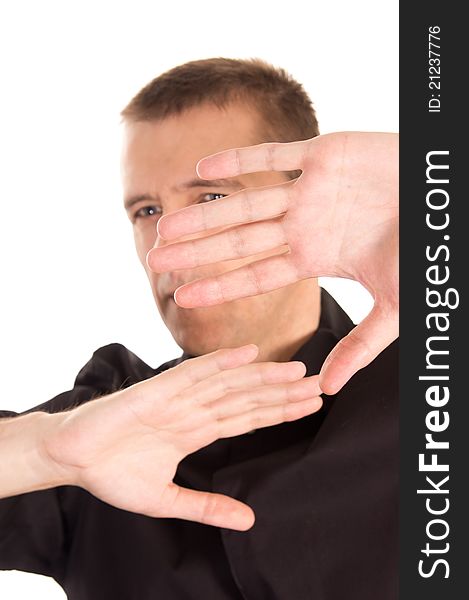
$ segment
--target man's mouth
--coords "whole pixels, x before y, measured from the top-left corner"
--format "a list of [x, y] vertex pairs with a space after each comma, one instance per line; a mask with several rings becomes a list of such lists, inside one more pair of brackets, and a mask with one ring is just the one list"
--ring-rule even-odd
[[165, 296], [166, 298], [174, 301], [174, 294], [177, 288], [181, 286], [177, 286], [177, 287], [173, 289], [173, 290], [166, 293], [165, 292]]

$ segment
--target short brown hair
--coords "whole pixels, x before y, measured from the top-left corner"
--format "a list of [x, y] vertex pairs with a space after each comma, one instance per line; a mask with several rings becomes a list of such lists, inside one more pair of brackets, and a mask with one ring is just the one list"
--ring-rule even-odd
[[121, 113], [124, 120], [137, 121], [147, 121], [156, 120], [178, 114], [187, 109], [209, 102], [221, 108], [235, 101], [249, 102], [259, 113], [263, 122], [263, 142], [273, 141], [286, 142], [312, 138], [319, 134], [318, 125], [312, 102], [302, 86], [284, 70], [273, 66], [259, 59], [242, 59], [212, 58], [189, 62], [171, 69], [160, 75], [147, 84], [130, 102]]

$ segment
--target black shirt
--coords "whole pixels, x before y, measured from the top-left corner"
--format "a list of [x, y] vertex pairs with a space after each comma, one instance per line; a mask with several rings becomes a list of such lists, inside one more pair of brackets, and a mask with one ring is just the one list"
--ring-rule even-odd
[[[0, 569], [15, 569], [52, 576], [73, 600], [397, 600], [398, 426], [397, 379], [397, 343], [393, 343], [368, 367], [358, 372], [336, 397], [326, 397], [322, 410], [300, 420], [217, 441], [186, 457], [179, 465], [174, 482], [182, 486], [228, 494], [249, 504], [256, 512], [256, 524], [246, 533], [176, 519], [148, 517], [114, 508], [80, 488], [70, 485], [0, 499]], [[74, 388], [29, 411], [58, 412], [153, 376], [191, 357], [185, 353], [154, 370], [120, 344], [114, 344], [98, 349], [76, 378]], [[308, 376], [318, 372], [327, 353], [352, 327], [350, 319], [323, 289], [319, 328], [291, 359], [305, 362]], [[16, 416], [10, 411], [1, 411], [0, 416]]]

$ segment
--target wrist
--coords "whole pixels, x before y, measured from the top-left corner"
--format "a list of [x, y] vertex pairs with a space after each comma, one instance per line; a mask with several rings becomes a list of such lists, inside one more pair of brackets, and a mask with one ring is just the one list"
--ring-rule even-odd
[[54, 461], [47, 451], [47, 440], [64, 417], [64, 413], [50, 414], [43, 412], [35, 412], [3, 421], [0, 420], [0, 448], [3, 462], [0, 466], [0, 497], [10, 496], [74, 483], [71, 472]]
[[64, 422], [70, 415], [71, 411], [51, 414], [45, 413], [38, 413], [42, 417], [38, 421], [36, 430], [37, 435], [34, 455], [41, 473], [41, 478], [45, 485], [43, 489], [53, 487], [64, 485], [76, 485], [76, 481], [75, 470], [60, 460], [60, 447], [59, 450], [59, 461], [50, 451], [51, 441], [55, 439], [57, 433]]

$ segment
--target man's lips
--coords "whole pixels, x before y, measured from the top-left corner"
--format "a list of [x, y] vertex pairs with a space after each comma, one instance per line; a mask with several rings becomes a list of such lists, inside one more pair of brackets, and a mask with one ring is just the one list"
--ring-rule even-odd
[[193, 276], [193, 278], [188, 281], [184, 282], [180, 282], [176, 284], [172, 281], [171, 281], [167, 283], [171, 283], [171, 289], [168, 291], [164, 291], [164, 289], [162, 289], [162, 294], [164, 299], [170, 298], [174, 300], [174, 295], [175, 291], [181, 287], [190, 283], [197, 280], [199, 278], [210, 277], [207, 275], [203, 276], [199, 274], [199, 277]]
[[[191, 280], [190, 278], [188, 281], [175, 283], [174, 281], [167, 282], [171, 284], [171, 288], [167, 291], [163, 291], [164, 296], [173, 296], [176, 290], [184, 285], [188, 284], [196, 280], [198, 278], [194, 275]], [[200, 275], [199, 278], [201, 277]]]
[[182, 283], [172, 289], [171, 291], [165, 292], [164, 296], [167, 298], [174, 300], [174, 294], [176, 290], [183, 285]]

